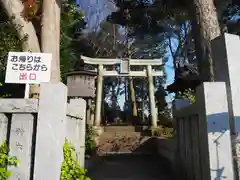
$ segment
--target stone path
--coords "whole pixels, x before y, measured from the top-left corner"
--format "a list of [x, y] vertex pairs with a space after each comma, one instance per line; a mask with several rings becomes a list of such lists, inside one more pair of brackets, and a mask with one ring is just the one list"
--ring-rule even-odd
[[88, 175], [91, 179], [92, 180], [173, 180], [172, 178], [168, 177], [171, 173], [165, 168], [163, 162], [161, 165], [161, 160], [152, 155], [133, 155], [129, 154], [131, 155], [110, 155], [103, 157], [100, 163], [95, 165], [95, 167], [91, 169], [88, 173]]

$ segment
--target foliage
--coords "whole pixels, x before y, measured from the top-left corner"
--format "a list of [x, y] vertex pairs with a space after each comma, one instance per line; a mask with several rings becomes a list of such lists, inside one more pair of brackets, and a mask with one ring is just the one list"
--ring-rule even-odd
[[11, 176], [11, 172], [7, 170], [7, 167], [10, 166], [17, 166], [19, 162], [16, 157], [12, 156], [9, 155], [8, 152], [9, 154], [9, 149], [5, 141], [1, 146], [0, 144], [0, 179], [3, 180], [9, 180], [7, 179]]
[[119, 27], [108, 22], [104, 21], [100, 24], [99, 30], [97, 31], [89, 32], [85, 32], [79, 33], [78, 37], [74, 43], [78, 53], [91, 57], [102, 57], [109, 58], [122, 56], [122, 52], [126, 51], [126, 46], [121, 39], [121, 37], [119, 31], [118, 32]]
[[163, 0], [148, 1], [144, 0], [139, 1], [137, 0], [114, 0], [114, 1], [119, 9], [111, 14], [108, 19], [112, 22], [125, 26], [128, 25], [132, 31], [128, 35], [140, 35], [140, 36], [144, 34], [153, 35], [168, 31], [177, 30], [179, 26], [176, 24], [172, 24], [177, 17], [179, 23], [185, 21], [187, 15], [184, 10], [186, 9], [183, 1], [179, 2], [180, 1], [168, 0], [169, 1]]
[[[11, 20], [7, 15], [0, 3], [0, 83], [3, 85], [0, 89], [0, 96], [10, 95], [16, 97], [22, 97], [23, 92], [25, 87], [21, 85], [9, 84], [5, 84], [4, 81], [5, 77], [6, 63], [8, 52], [13, 51], [18, 52], [22, 52], [22, 44], [25, 39], [20, 39], [17, 32], [17, 28], [22, 28], [13, 24]], [[78, 12], [78, 8], [74, 0], [68, 0], [63, 2], [62, 6], [61, 19], [60, 56], [61, 74], [63, 81], [65, 77], [64, 73], [72, 69], [74, 64], [73, 61], [80, 58], [74, 54], [76, 48], [73, 47], [72, 43], [74, 39], [74, 33], [76, 26], [82, 23], [83, 19], [83, 14]]]
[[196, 102], [196, 98], [195, 93], [192, 89], [187, 89], [183, 92], [179, 92], [176, 98], [185, 99], [189, 99], [190, 103], [193, 104]]
[[227, 27], [229, 33], [240, 35], [240, 27], [239, 29], [240, 20], [239, 16], [240, 12], [240, 7], [239, 3], [236, 5], [232, 4], [227, 6], [225, 10], [223, 11], [222, 16], [222, 20]]
[[34, 19], [37, 15], [38, 11], [40, 8], [40, 6], [37, 6], [40, 4], [40, 0], [36, 1], [38, 0], [21, 0], [24, 6], [23, 11], [22, 9], [21, 15], [26, 21], [30, 21]]
[[168, 138], [172, 138], [174, 135], [174, 128], [172, 127], [168, 128], [170, 127], [158, 126], [160, 127], [152, 128], [151, 131], [152, 135], [155, 136], [170, 139]]
[[6, 64], [7, 56], [9, 51], [18, 51], [16, 52], [22, 51], [22, 44], [24, 40], [25, 39], [19, 39], [18, 36], [17, 29], [22, 27], [20, 27], [12, 23], [11, 18], [8, 17], [6, 13], [1, 4], [0, 5], [0, 84], [1, 82], [2, 86], [0, 89], [0, 96], [2, 96], [8, 94], [15, 94], [16, 98], [18, 95], [20, 91], [21, 93], [21, 86], [12, 84], [6, 85], [4, 82], [5, 76]]
[[6, 16], [4, 12], [1, 12], [0, 15], [0, 28], [1, 26], [0, 33], [0, 69], [1, 71], [5, 70], [6, 64], [6, 58], [9, 51], [18, 51], [22, 49], [21, 47], [22, 45], [22, 41], [18, 38], [16, 28], [17, 28]]
[[85, 146], [85, 154], [90, 155], [91, 155], [93, 151], [96, 147], [96, 144], [94, 140], [94, 136], [95, 134], [93, 128], [91, 126], [87, 126], [86, 131]]
[[61, 171], [61, 175], [60, 179], [63, 180], [89, 180], [91, 179], [86, 176], [87, 169], [81, 168], [80, 163], [77, 161], [75, 149], [66, 139], [63, 147], [64, 159], [64, 163], [63, 161]]
[[172, 127], [173, 126], [172, 122], [172, 118], [171, 113], [172, 113], [170, 108], [167, 106], [165, 106], [163, 110], [162, 108], [162, 110], [158, 112], [158, 116], [159, 124], [162, 125], [169, 127]]
[[[87, 32], [83, 32], [79, 34], [77, 38], [78, 40], [74, 41], [74, 47], [76, 47], [78, 55], [78, 57], [81, 55], [92, 57], [110, 58], [123, 57], [124, 53], [127, 49], [127, 45], [125, 44], [123, 36], [119, 31], [119, 26], [117, 25], [112, 24], [106, 21], [103, 21], [100, 25], [98, 31]], [[121, 78], [111, 77], [106, 77], [104, 80], [104, 93], [107, 97], [105, 98], [114, 99], [115, 102], [116, 97], [118, 97], [121, 92], [124, 92], [120, 88], [119, 84], [122, 84], [122, 80]], [[74, 68], [77, 70], [82, 66], [77, 66]], [[85, 68], [92, 69], [90, 65]], [[111, 67], [107, 67], [110, 68], [117, 68], [112, 66]]]
[[62, 5], [61, 20], [61, 27], [60, 32], [61, 30], [60, 39], [60, 61], [61, 67], [60, 65], [61, 71], [61, 76], [62, 80], [65, 80], [65, 73], [69, 71], [73, 70], [76, 60], [77, 62], [80, 58], [78, 55], [77, 49], [74, 45], [75, 37], [75, 30], [80, 27], [83, 28], [84, 24], [84, 19], [83, 21], [84, 14], [78, 10], [78, 6], [75, 1], [71, 0], [65, 0], [67, 1], [63, 1]]
[[[125, 33], [124, 35], [126, 40], [127, 48], [123, 54], [123, 57], [128, 57], [140, 59], [149, 59], [162, 58], [165, 63], [167, 59], [167, 48], [166, 37], [165, 33], [167, 30], [164, 22], [159, 20], [163, 19], [163, 12], [165, 9], [160, 6], [153, 5], [155, 1], [137, 0], [114, 0], [115, 5], [118, 7], [118, 10], [111, 13], [108, 17], [108, 21], [114, 24], [124, 27]], [[121, 83], [125, 85], [121, 86], [126, 89], [130, 89], [130, 93], [125, 92], [126, 99], [131, 99], [132, 102], [137, 102], [142, 107], [138, 107], [139, 113], [144, 118], [143, 114], [144, 109], [149, 109], [149, 100], [146, 93], [147, 89], [147, 83], [141, 78], [134, 78], [129, 85], [124, 81]], [[155, 89], [158, 91], [163, 89], [163, 85], [166, 79], [166, 74], [162, 77], [154, 77], [155, 85]], [[134, 67], [133, 71], [134, 70], [143, 70], [145, 67]], [[130, 94], [135, 94], [136, 99], [132, 99], [132, 96], [126, 97]], [[165, 73], [163, 66], [161, 70]], [[158, 102], [157, 106], [161, 105]], [[129, 101], [125, 102], [129, 104]], [[133, 104], [132, 106], [138, 106]], [[158, 109], [163, 109], [159, 107]], [[132, 109], [130, 105], [130, 109]]]

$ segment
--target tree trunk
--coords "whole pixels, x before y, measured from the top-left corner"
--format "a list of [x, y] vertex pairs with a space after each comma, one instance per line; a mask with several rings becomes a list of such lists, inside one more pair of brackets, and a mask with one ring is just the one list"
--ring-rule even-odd
[[25, 51], [40, 52], [40, 48], [38, 39], [33, 24], [30, 22], [26, 22], [22, 16], [21, 17], [21, 13], [24, 7], [21, 1], [19, 0], [1, 0], [1, 2], [6, 11], [7, 15], [11, 18], [14, 17], [12, 21], [13, 21], [13, 23], [20, 26], [20, 28], [17, 28], [17, 29], [19, 36], [20, 39], [24, 39], [27, 35], [27, 38], [25, 42], [24, 40], [23, 46], [23, 50]]
[[211, 49], [211, 40], [212, 40], [221, 35], [220, 28], [218, 20], [218, 18], [215, 6], [213, 2], [213, 0], [192, 0], [192, 7], [190, 8], [192, 12], [193, 22], [193, 29], [195, 41], [196, 54], [197, 58], [200, 75], [203, 81], [214, 81], [214, 69], [213, 71], [214, 63], [212, 58]]
[[[1, 2], [6, 11], [6, 12], [9, 17], [10, 18], [14, 17], [12, 20], [13, 23], [18, 26], [17, 31], [20, 39], [25, 39], [25, 41], [23, 41], [23, 51], [40, 52], [40, 47], [38, 38], [36, 34], [36, 32], [32, 23], [33, 22], [28, 22], [24, 20], [25, 19], [21, 16], [21, 12], [22, 12], [24, 7], [21, 1], [19, 0], [1, 0]], [[33, 96], [39, 93], [39, 86], [37, 85], [31, 85], [30, 90], [30, 95]]]
[[[0, 0], [7, 13], [10, 18], [13, 17], [13, 23], [22, 28], [17, 28], [18, 33], [20, 39], [28, 38], [23, 42], [23, 51], [40, 52], [45, 52], [52, 53], [53, 55], [51, 74], [51, 82], [59, 82], [60, 80], [60, 22], [60, 12], [61, 0], [43, 0], [43, 15], [42, 22], [41, 47], [42, 47], [40, 50], [40, 44], [37, 36], [36, 31], [32, 23], [33, 22], [28, 22], [21, 16], [24, 6], [20, 0]], [[38, 97], [39, 91], [39, 85], [32, 85], [30, 89], [30, 97]]]
[[60, 81], [60, 21], [61, 1], [59, 0], [43, 0], [43, 15], [42, 20], [41, 41], [41, 48], [42, 52], [47, 53], [52, 53], [51, 74], [51, 82], [55, 83]]

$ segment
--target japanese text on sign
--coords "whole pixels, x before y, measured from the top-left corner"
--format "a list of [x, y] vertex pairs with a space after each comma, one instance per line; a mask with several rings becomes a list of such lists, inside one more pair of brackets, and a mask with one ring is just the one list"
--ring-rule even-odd
[[9, 52], [8, 57], [6, 76], [5, 82], [8, 83], [12, 83], [33, 84], [39, 84], [43, 82], [49, 82], [50, 79], [51, 67], [52, 54], [46, 53], [41, 53], [21, 52]]

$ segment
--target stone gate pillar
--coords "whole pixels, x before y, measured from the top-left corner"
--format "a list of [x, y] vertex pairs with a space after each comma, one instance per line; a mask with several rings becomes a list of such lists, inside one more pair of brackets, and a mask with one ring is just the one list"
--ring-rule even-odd
[[155, 103], [154, 87], [153, 81], [152, 70], [152, 66], [150, 65], [147, 66], [148, 83], [149, 96], [150, 102], [150, 111], [151, 121], [152, 127], [157, 127], [157, 115]]
[[96, 126], [100, 126], [101, 122], [101, 112], [102, 100], [103, 84], [103, 65], [99, 65], [98, 68], [97, 86], [96, 101], [95, 118], [94, 125]]
[[225, 34], [213, 40], [211, 45], [213, 60], [214, 58], [215, 81], [222, 81], [226, 83], [228, 103], [229, 115], [230, 126], [234, 149], [233, 149], [235, 158], [233, 158], [235, 165], [235, 169], [236, 179], [239, 179], [240, 169], [240, 139], [240, 103], [239, 98], [240, 100], [240, 82], [239, 77], [240, 63], [239, 59], [240, 55], [240, 49], [239, 51], [240, 44], [240, 40], [239, 36], [231, 34], [225, 33]]

